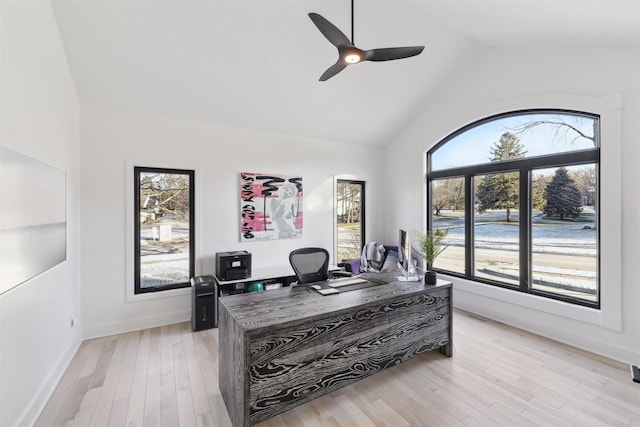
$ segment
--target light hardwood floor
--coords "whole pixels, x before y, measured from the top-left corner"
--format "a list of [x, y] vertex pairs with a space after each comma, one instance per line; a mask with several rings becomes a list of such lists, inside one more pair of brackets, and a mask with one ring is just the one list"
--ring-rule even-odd
[[[260, 423], [258, 427], [447, 426], [640, 426], [640, 385], [631, 381], [629, 366], [461, 311], [454, 311], [454, 357], [448, 358], [436, 353], [428, 353]], [[230, 422], [218, 388], [218, 330], [214, 329], [192, 333], [189, 322], [92, 340], [83, 343], [35, 426], [221, 426], [230, 427]]]

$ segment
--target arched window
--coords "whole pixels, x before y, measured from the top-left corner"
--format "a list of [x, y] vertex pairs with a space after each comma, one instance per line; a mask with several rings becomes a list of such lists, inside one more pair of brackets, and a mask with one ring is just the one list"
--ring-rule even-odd
[[592, 307], [600, 307], [599, 264], [599, 204], [600, 123], [598, 114], [560, 110], [526, 110], [488, 117], [458, 130], [440, 142], [427, 153], [428, 229], [448, 229], [446, 240], [447, 248], [439, 257], [435, 266], [436, 270], [475, 281]]

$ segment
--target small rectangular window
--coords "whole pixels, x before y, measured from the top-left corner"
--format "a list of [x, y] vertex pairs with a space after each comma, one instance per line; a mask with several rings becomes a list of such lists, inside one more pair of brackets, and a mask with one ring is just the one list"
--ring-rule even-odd
[[365, 241], [364, 229], [365, 221], [364, 209], [365, 193], [365, 184], [363, 181], [345, 180], [338, 180], [336, 188], [336, 198], [337, 250], [337, 258], [339, 262], [350, 260], [360, 257]]
[[135, 275], [135, 293], [145, 293], [190, 286], [190, 278], [194, 276], [195, 269], [194, 238], [194, 170], [184, 170], [142, 167], [134, 167]]

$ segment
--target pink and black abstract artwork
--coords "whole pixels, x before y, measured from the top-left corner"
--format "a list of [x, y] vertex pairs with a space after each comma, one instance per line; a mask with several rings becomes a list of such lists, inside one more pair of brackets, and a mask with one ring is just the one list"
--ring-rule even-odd
[[297, 238], [302, 237], [303, 221], [303, 194], [302, 177], [260, 173], [242, 172], [240, 178], [241, 241], [252, 241]]

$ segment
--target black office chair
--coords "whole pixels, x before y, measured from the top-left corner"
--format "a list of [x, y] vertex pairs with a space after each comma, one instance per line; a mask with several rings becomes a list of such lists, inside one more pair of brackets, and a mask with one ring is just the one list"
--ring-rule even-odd
[[[289, 258], [290, 263], [297, 277], [297, 284], [306, 284], [328, 280], [329, 276], [328, 268], [329, 262], [329, 254], [327, 250], [323, 248], [311, 247], [307, 247], [294, 250], [290, 253]], [[330, 277], [338, 276], [342, 277], [351, 276], [351, 273], [342, 271], [332, 273]]]

